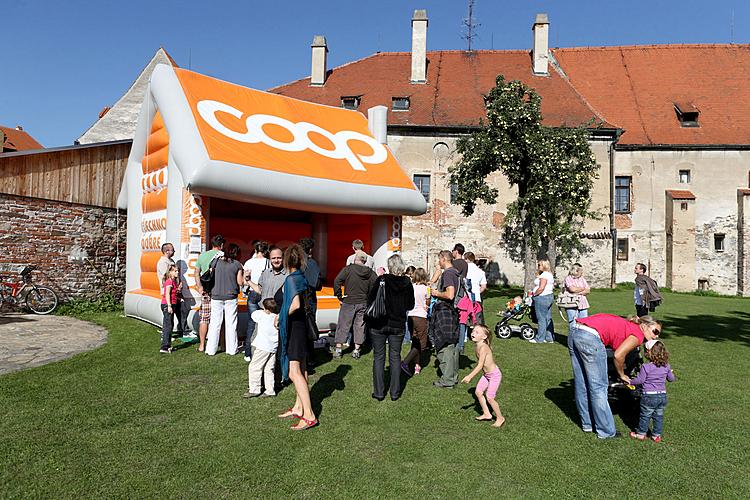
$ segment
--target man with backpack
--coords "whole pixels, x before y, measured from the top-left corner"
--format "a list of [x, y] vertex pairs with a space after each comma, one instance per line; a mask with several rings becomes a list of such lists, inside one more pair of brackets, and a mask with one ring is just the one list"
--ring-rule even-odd
[[215, 268], [215, 259], [223, 255], [223, 251], [225, 240], [222, 235], [215, 235], [211, 240], [212, 249], [202, 253], [197, 259], [194, 274], [197, 289], [201, 296], [201, 305], [199, 315], [199, 343], [198, 352], [204, 352], [210, 319], [211, 305], [211, 301], [210, 290], [205, 290], [201, 280], [209, 277], [204, 276], [212, 273]]
[[456, 304], [462, 293], [466, 293], [459, 273], [453, 266], [453, 256], [451, 251], [444, 250], [439, 253], [438, 265], [442, 272], [436, 289], [432, 289], [431, 295], [439, 300], [433, 305], [429, 326], [429, 337], [435, 349], [439, 365], [441, 376], [433, 385], [440, 388], [452, 388], [458, 383], [458, 357], [457, 344], [459, 339], [458, 318]]

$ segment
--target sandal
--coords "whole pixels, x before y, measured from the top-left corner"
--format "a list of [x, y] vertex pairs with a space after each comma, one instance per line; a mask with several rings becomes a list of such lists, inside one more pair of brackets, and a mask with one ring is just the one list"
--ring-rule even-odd
[[283, 419], [290, 418], [295, 418], [299, 419], [302, 418], [301, 415], [294, 413], [294, 409], [293, 407], [288, 409], [288, 410], [281, 414], [277, 415], [277, 418]]
[[315, 427], [319, 425], [319, 421], [317, 419], [313, 420], [310, 420], [300, 416], [300, 420], [306, 424], [302, 427], [291, 426], [290, 429], [296, 431], [300, 431], [309, 429]]

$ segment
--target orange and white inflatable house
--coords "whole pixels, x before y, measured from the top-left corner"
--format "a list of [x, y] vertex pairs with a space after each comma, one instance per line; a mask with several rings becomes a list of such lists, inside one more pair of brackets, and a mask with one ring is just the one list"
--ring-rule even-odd
[[[249, 241], [259, 239], [282, 246], [307, 235], [316, 240], [316, 257], [330, 285], [350, 253], [352, 239], [362, 239], [380, 267], [390, 254], [400, 250], [401, 216], [425, 213], [426, 202], [400, 167], [386, 144], [386, 108], [381, 106], [368, 110], [369, 120], [358, 112], [315, 104], [243, 87], [181, 69], [160, 65], [154, 69], [138, 122], [118, 205], [128, 211], [127, 271], [125, 313], [157, 324], [161, 323], [159, 280], [155, 271], [162, 243], [173, 242], [185, 282], [184, 297], [194, 311], [197, 306], [193, 265], [212, 235], [220, 233], [243, 248], [243, 260], [249, 257]], [[338, 302], [330, 296], [330, 287], [320, 292], [318, 323], [327, 330], [336, 321]]]

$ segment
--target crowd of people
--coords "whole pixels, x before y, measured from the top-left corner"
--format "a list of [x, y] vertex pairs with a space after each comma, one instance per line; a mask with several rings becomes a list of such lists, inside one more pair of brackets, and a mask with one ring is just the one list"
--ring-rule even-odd
[[[468, 337], [474, 342], [477, 365], [461, 382], [468, 383], [481, 373], [475, 392], [483, 413], [476, 420], [493, 420], [497, 428], [506, 424], [496, 397], [503, 375], [492, 354], [492, 332], [486, 327], [481, 297], [487, 286], [486, 274], [476, 263], [475, 255], [459, 243], [451, 250], [440, 251], [432, 274], [422, 267], [407, 266], [399, 254], [388, 257], [387, 268], [375, 268], [374, 259], [364, 251], [361, 239], [352, 243], [353, 252], [331, 284], [341, 306], [330, 352], [335, 359], [343, 358], [352, 342], [351, 358], [358, 360], [368, 339], [373, 350], [373, 398], [382, 402], [388, 394], [394, 402], [402, 396], [402, 376], [416, 376], [424, 371], [433, 350], [438, 364], [436, 388], [449, 389], [458, 385], [459, 360]], [[199, 313], [198, 350], [210, 356], [217, 354], [222, 323], [225, 331], [225, 353], [235, 355], [242, 346], [248, 366], [247, 398], [275, 396], [277, 387], [291, 382], [296, 392], [295, 404], [277, 417], [298, 419], [292, 430], [305, 430], [319, 425], [310, 400], [308, 369], [317, 332], [315, 325], [316, 293], [325, 281], [313, 256], [314, 242], [308, 238], [282, 249], [262, 241], [253, 241], [253, 255], [242, 265], [238, 246], [217, 235], [211, 239], [211, 249], [198, 256], [194, 277], [201, 300]], [[642, 386], [641, 423], [630, 436], [641, 441], [648, 433], [649, 419], [655, 420], [651, 438], [660, 442], [666, 401], [665, 381], [674, 380], [665, 346], [658, 338], [663, 325], [646, 314], [662, 301], [655, 282], [646, 276], [644, 264], [636, 265], [635, 316], [627, 319], [609, 314], [588, 315], [590, 289], [580, 264], [575, 263], [564, 280], [558, 302], [565, 310], [569, 324], [568, 348], [572, 365], [575, 401], [582, 429], [604, 439], [618, 436], [608, 401], [607, 347], [614, 351], [614, 366], [622, 383]], [[171, 353], [171, 336], [176, 316], [178, 331], [185, 332], [187, 311], [179, 298], [186, 292], [173, 259], [174, 247], [168, 243], [162, 246], [163, 255], [156, 268], [161, 279], [163, 320], [161, 353]], [[526, 296], [534, 307], [538, 328], [531, 344], [555, 343], [552, 308], [555, 303], [554, 280], [549, 260], [537, 261], [538, 276]], [[648, 363], [632, 381], [624, 371], [625, 356], [645, 342]], [[247, 297], [248, 327], [242, 344], [237, 335], [237, 300], [242, 292]], [[401, 354], [405, 338], [411, 339], [411, 348], [403, 359]], [[524, 299], [517, 297], [508, 306], [517, 309]], [[386, 381], [386, 344], [390, 371]]]

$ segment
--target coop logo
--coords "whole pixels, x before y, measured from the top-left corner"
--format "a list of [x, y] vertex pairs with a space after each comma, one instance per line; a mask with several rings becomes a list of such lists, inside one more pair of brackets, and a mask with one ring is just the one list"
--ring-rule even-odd
[[[347, 160], [353, 170], [366, 171], [364, 164], [380, 164], [387, 160], [387, 149], [373, 138], [355, 131], [345, 130], [333, 133], [314, 124], [303, 122], [295, 123], [277, 116], [264, 114], [249, 115], [245, 120], [247, 131], [243, 132], [230, 129], [218, 121], [216, 116], [217, 112], [224, 112], [241, 119], [243, 115], [241, 111], [227, 104], [211, 100], [201, 100], [197, 105], [198, 112], [205, 122], [221, 134], [238, 141], [253, 144], [261, 142], [270, 147], [289, 152], [299, 152], [308, 149], [327, 158]], [[293, 137], [292, 142], [282, 142], [268, 136], [262, 127], [272, 124], [286, 129]], [[372, 154], [366, 155], [354, 153], [349, 145], [350, 140], [364, 143], [372, 149]], [[316, 133], [326, 138], [335, 148], [326, 149], [313, 142], [309, 137], [309, 133]]]

